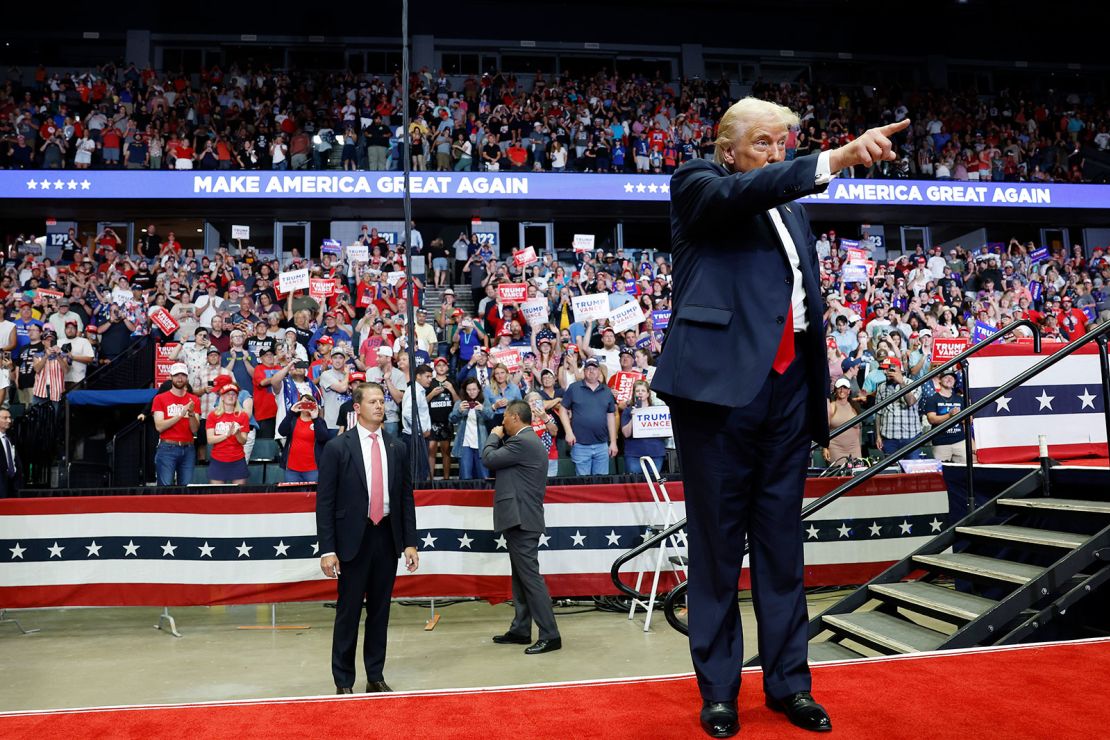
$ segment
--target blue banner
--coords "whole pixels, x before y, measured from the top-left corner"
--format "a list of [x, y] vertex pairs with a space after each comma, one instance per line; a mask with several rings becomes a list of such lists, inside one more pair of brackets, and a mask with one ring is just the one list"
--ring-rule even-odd
[[1029, 253], [1030, 258], [1033, 263], [1037, 263], [1045, 261], [1049, 259], [1049, 251], [1047, 247], [1041, 247], [1034, 250]]
[[652, 328], [655, 330], [661, 330], [668, 327], [671, 316], [671, 310], [655, 310], [651, 312]]
[[[106, 171], [76, 170], [24, 171], [0, 171], [0, 197], [56, 200], [105, 199], [111, 200], [160, 199], [400, 199], [404, 188], [403, 174], [392, 172], [299, 172], [277, 171], [220, 172], [174, 171]], [[804, 203], [967, 206], [986, 205], [1001, 207], [1103, 209], [1110, 207], [1110, 187], [1098, 185], [1011, 183], [969, 183], [918, 181], [884, 181], [836, 179], [825, 192], [800, 199]], [[417, 199], [630, 201], [667, 202], [670, 197], [670, 177], [663, 175], [534, 173], [414, 173], [410, 179], [410, 190]]]
[[976, 321], [970, 335], [972, 344], [976, 344], [984, 340], [997, 330], [994, 326], [980, 321]]
[[839, 241], [839, 246], [843, 249], [847, 249], [851, 248], [855, 249], [860, 247], [860, 241], [852, 239], [841, 238]]
[[323, 240], [321, 250], [323, 254], [341, 255], [343, 249], [340, 241], [328, 238]]
[[1089, 321], [1095, 321], [1097, 314], [1097, 310], [1095, 306], [1091, 305], [1087, 305], [1081, 309], [1086, 316]]
[[1028, 286], [1031, 297], [1034, 302], [1040, 302], [1043, 290], [1043, 284], [1039, 281], [1033, 279]]
[[863, 264], [845, 264], [842, 269], [842, 275], [844, 283], [866, 283], [868, 279], [867, 266]]

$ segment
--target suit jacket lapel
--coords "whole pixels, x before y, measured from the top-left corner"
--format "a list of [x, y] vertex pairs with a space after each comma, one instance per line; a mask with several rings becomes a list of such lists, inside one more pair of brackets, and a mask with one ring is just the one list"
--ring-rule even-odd
[[367, 491], [367, 495], [369, 495], [368, 483], [366, 475], [365, 463], [362, 452], [358, 428], [357, 426], [345, 433], [352, 460], [355, 466], [363, 490]]

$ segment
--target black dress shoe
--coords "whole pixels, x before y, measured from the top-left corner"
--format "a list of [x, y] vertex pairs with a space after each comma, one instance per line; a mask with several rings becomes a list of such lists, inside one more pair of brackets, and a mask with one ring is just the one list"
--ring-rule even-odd
[[377, 681], [368, 681], [366, 687], [366, 693], [392, 692], [393, 691], [382, 679]]
[[507, 632], [502, 635], [497, 635], [492, 638], [492, 641], [497, 644], [520, 644], [527, 645], [531, 643], [531, 639], [529, 635], [519, 635], [511, 632]]
[[719, 738], [726, 738], [736, 735], [740, 729], [737, 706], [736, 701], [724, 702], [715, 702], [705, 701], [700, 713], [700, 721], [705, 732], [712, 737]]
[[560, 636], [549, 640], [541, 639], [529, 647], [524, 650], [524, 653], [530, 655], [545, 653], [561, 649], [562, 645]]
[[349, 687], [337, 687], [336, 694], [339, 695], [349, 694], [353, 694], [353, 689]]
[[809, 692], [799, 692], [782, 699], [775, 699], [768, 697], [766, 703], [769, 708], [786, 714], [789, 720], [795, 725], [806, 730], [822, 732], [831, 730], [831, 721], [827, 712], [822, 705], [817, 703]]

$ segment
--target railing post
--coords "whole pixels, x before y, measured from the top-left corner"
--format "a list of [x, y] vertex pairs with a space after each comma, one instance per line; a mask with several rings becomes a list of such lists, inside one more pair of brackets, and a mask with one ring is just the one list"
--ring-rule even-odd
[[1096, 340], [1099, 348], [1100, 367], [1104, 413], [1104, 421], [1107, 437], [1107, 446], [1108, 456], [1110, 456], [1110, 351], [1108, 351], [1108, 344], [1110, 337], [1104, 334]]
[[[966, 477], [968, 514], [972, 513], [976, 507], [974, 488], [974, 461], [972, 439], [972, 421], [969, 416], [961, 424], [965, 438], [965, 471]], [[960, 376], [963, 389], [963, 408], [970, 406], [969, 363], [965, 362], [960, 364]]]

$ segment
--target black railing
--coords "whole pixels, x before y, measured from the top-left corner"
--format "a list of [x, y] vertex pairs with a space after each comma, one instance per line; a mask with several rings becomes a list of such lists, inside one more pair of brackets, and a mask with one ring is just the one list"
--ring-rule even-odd
[[[1033, 336], [1034, 350], [1038, 355], [1041, 351], [1041, 333], [1038, 325], [1028, 319], [1020, 319], [1001, 328], [980, 342], [970, 347], [897, 391], [842, 425], [830, 431], [830, 440], [858, 425], [888, 406], [899, 401], [905, 396], [958, 364], [963, 370], [962, 377], [965, 393], [965, 407], [967, 404], [967, 381], [965, 360], [979, 352], [998, 339], [1023, 327], [1028, 328]], [[646, 600], [650, 596], [640, 593], [623, 582], [620, 577], [620, 571], [625, 565], [636, 557], [660, 545], [666, 537], [685, 527], [685, 518], [666, 530], [655, 535], [618, 557], [611, 567], [611, 579], [615, 587], [623, 593], [635, 599]], [[968, 474], [969, 507], [973, 508], [972, 458], [969, 453], [966, 463]], [[879, 464], [879, 470], [891, 464], [888, 457]], [[970, 447], [970, 434], [966, 434], [968, 444]], [[811, 451], [817, 448], [816, 443], [811, 446]], [[945, 429], [952, 425], [946, 423]]]

